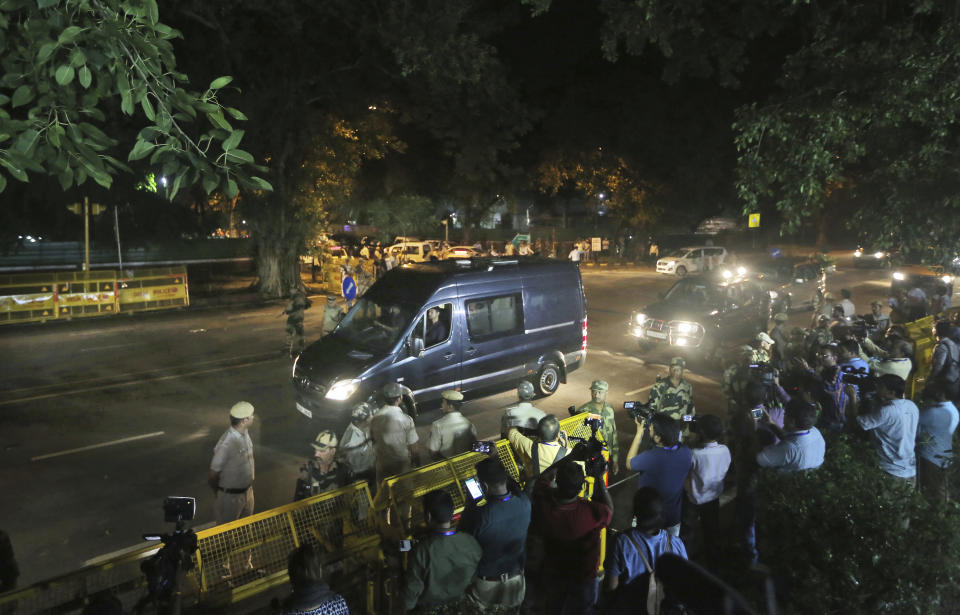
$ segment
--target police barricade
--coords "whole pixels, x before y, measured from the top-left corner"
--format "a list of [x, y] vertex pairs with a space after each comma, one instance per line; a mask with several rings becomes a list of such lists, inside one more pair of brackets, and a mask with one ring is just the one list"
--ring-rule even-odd
[[[320, 550], [326, 578], [348, 601], [352, 612], [374, 612], [378, 592], [374, 591], [380, 568], [380, 540], [371, 510], [370, 496], [366, 483], [362, 482], [198, 532], [198, 550], [193, 556], [194, 568], [187, 576], [183, 588], [183, 606], [199, 605], [201, 610], [237, 603], [287, 582], [287, 559], [291, 551], [303, 544], [312, 544]], [[139, 565], [156, 551], [158, 546], [152, 545], [103, 563], [0, 596], [0, 613], [77, 613], [99, 592], [109, 592], [118, 596], [128, 613], [146, 593], [146, 579]]]
[[934, 323], [934, 316], [930, 316], [902, 325], [914, 347], [914, 369], [905, 386], [905, 396], [911, 399], [918, 400], [921, 393], [929, 376], [932, 364], [933, 349], [936, 343], [932, 330]]
[[56, 284], [56, 305], [59, 318], [68, 318], [94, 316], [117, 313], [117, 277], [115, 271], [90, 271], [88, 272], [62, 272], [55, 274]]
[[20, 274], [0, 275], [0, 324], [40, 321], [57, 318], [56, 301], [56, 285], [55, 274], [46, 273], [44, 274]]
[[119, 285], [118, 294], [119, 311], [128, 312], [189, 307], [189, 293], [186, 267], [175, 267], [125, 271], [117, 281]]
[[342, 282], [345, 275], [349, 275], [353, 277], [357, 285], [357, 296], [362, 295], [376, 280], [378, 276], [376, 262], [372, 259], [363, 259], [355, 257], [336, 257], [330, 256], [324, 258], [320, 270], [318, 282], [326, 292], [339, 295], [342, 291]]

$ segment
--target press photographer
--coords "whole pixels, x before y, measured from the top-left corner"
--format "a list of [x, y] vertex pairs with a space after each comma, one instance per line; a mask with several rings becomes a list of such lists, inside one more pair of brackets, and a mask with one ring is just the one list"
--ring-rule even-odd
[[197, 536], [191, 528], [184, 529], [184, 523], [193, 519], [196, 511], [196, 500], [192, 497], [166, 497], [163, 504], [165, 522], [177, 524], [173, 533], [143, 535], [144, 540], [158, 540], [162, 542], [162, 546], [156, 554], [141, 564], [141, 569], [147, 578], [147, 594], [140, 599], [134, 609], [134, 613], [142, 613], [146, 605], [153, 605], [156, 613], [161, 614], [177, 615], [181, 612], [182, 592], [182, 585], [185, 574], [194, 568], [192, 555], [198, 550]]
[[[681, 423], [664, 414], [655, 414], [647, 419], [634, 418], [637, 428], [626, 458], [626, 469], [639, 472], [638, 487], [654, 487], [661, 495], [665, 505], [665, 521], [667, 531], [673, 536], [679, 536], [684, 481], [690, 470], [692, 462], [692, 453], [688, 447], [680, 445]], [[649, 435], [654, 445], [652, 449], [638, 453], [645, 430]]]
[[538, 422], [536, 439], [528, 437], [515, 428], [509, 430], [507, 436], [511, 445], [520, 458], [521, 462], [524, 466], [525, 479], [531, 484], [549, 467], [556, 461], [568, 454], [570, 450], [562, 440], [559, 421], [555, 415], [547, 415]]

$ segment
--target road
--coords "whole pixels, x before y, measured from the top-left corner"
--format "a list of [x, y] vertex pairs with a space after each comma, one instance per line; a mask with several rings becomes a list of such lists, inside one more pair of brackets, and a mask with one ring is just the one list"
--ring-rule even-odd
[[[10, 534], [21, 566], [21, 586], [67, 572], [104, 555], [136, 544], [142, 532], [166, 531], [160, 504], [166, 495], [193, 495], [199, 500], [195, 527], [213, 522], [212, 497], [204, 481], [214, 445], [226, 427], [228, 407], [240, 399], [255, 405], [258, 419], [252, 430], [256, 460], [256, 510], [261, 511], [290, 502], [299, 466], [311, 452], [309, 443], [319, 429], [294, 410], [289, 382], [291, 362], [281, 354], [284, 335], [279, 303], [8, 327], [0, 330], [0, 490], [0, 527]], [[555, 395], [536, 404], [545, 410], [566, 417], [566, 407], [588, 401], [590, 381], [601, 377], [611, 384], [609, 399], [617, 410], [621, 449], [624, 453], [634, 432], [621, 408], [625, 399], [644, 399], [657, 374], [664, 373], [671, 353], [660, 351], [641, 356], [633, 340], [625, 335], [630, 310], [654, 301], [674, 280], [646, 271], [584, 271], [589, 308], [589, 359]], [[829, 289], [851, 288], [859, 311], [867, 311], [869, 300], [885, 296], [888, 271], [847, 271], [830, 277]], [[516, 402], [514, 393], [467, 402], [464, 410], [483, 436], [495, 436], [503, 408]], [[720, 412], [719, 369], [693, 363], [690, 375], [699, 412]], [[322, 308], [307, 311], [307, 336], [321, 328]], [[437, 413], [431, 411], [417, 421], [422, 435]], [[789, 324], [808, 324], [809, 313], [796, 313]], [[626, 488], [633, 483], [620, 474]]]

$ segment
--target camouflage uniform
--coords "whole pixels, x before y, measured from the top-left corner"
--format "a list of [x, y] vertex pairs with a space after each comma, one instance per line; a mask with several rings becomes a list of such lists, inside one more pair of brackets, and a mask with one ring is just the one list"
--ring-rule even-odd
[[664, 378], [653, 385], [649, 395], [649, 404], [653, 411], [666, 414], [676, 420], [682, 420], [682, 415], [688, 414], [692, 415], [696, 413], [693, 400], [692, 386], [683, 378], [676, 387], [669, 378]]
[[291, 355], [298, 353], [303, 346], [304, 341], [303, 334], [303, 329], [304, 313], [312, 304], [311, 300], [307, 298], [299, 287], [292, 289], [287, 308], [283, 312], [287, 317], [285, 328], [288, 343]]
[[[598, 415], [602, 418], [603, 424], [601, 431], [602, 436], [607, 446], [610, 456], [610, 462], [613, 468], [619, 467], [619, 449], [614, 410], [611, 404], [605, 402], [599, 403], [592, 400], [577, 408], [576, 414], [587, 413]], [[607, 391], [609, 386], [605, 381], [597, 380], [592, 383], [591, 390], [596, 390]]]
[[311, 459], [300, 469], [300, 476], [297, 480], [294, 499], [296, 501], [315, 495], [340, 488], [351, 482], [351, 473], [346, 465], [334, 460], [326, 473], [321, 472], [318, 461]]
[[751, 355], [750, 363], [770, 363], [771, 359], [769, 354], [765, 350], [761, 349], [753, 349]]
[[[721, 387], [722, 391], [728, 402], [728, 409], [734, 407], [744, 391], [748, 380], [745, 376], [746, 372], [745, 365], [754, 362], [754, 353], [757, 351], [748, 345], [743, 345], [739, 349], [741, 359], [737, 362], [732, 364], [726, 368], [722, 376]], [[749, 356], [749, 362], [743, 360]]]

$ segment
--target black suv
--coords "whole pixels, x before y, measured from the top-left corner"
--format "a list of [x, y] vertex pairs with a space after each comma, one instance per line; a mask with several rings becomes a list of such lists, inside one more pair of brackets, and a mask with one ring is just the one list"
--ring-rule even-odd
[[770, 315], [771, 305], [770, 294], [753, 279], [725, 271], [717, 274], [689, 277], [678, 281], [663, 296], [662, 300], [632, 313], [628, 325], [628, 333], [637, 338], [641, 350], [651, 350], [656, 344], [691, 350], [706, 357], [712, 357], [718, 349], [731, 344], [749, 340], [758, 332], [766, 329]]
[[785, 259], [762, 263], [752, 268], [756, 273], [756, 278], [761, 287], [769, 293], [773, 305], [772, 312], [788, 313], [793, 309], [813, 310], [817, 304], [819, 299], [826, 291], [826, 275], [821, 265], [814, 261], [793, 262]]

